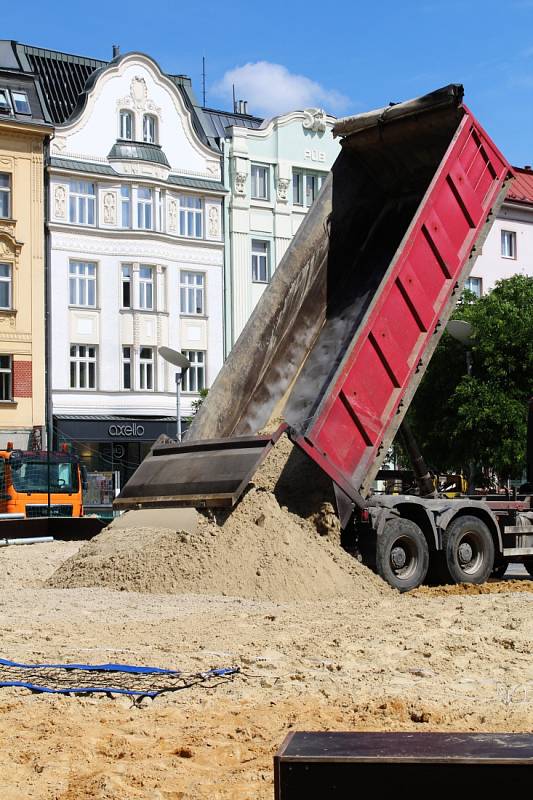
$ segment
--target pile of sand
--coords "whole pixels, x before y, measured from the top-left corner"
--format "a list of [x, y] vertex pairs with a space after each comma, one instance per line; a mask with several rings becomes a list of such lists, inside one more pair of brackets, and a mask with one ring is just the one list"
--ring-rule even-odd
[[247, 598], [259, 598], [282, 602], [316, 600], [345, 597], [363, 600], [390, 594], [393, 590], [339, 547], [336, 541], [318, 534], [313, 524], [280, 506], [274, 494], [263, 489], [251, 488], [232, 513], [216, 521], [202, 516], [196, 534], [146, 528], [129, 529], [109, 528], [82, 547], [79, 552], [63, 563], [47, 582], [48, 587], [65, 588], [103, 586], [115, 589], [151, 593], [173, 593], [222, 594]]

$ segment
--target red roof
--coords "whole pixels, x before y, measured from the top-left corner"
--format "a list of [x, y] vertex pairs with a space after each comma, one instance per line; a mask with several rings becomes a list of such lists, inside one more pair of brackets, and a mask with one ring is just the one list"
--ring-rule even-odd
[[519, 203], [533, 205], [533, 169], [529, 168], [525, 168], [513, 167], [514, 179], [511, 184], [510, 190], [507, 195], [506, 200]]

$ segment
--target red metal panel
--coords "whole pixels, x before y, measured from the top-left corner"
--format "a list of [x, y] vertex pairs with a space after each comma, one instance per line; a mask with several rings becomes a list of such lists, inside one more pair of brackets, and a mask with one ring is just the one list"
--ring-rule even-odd
[[437, 322], [452, 309], [451, 296], [457, 281], [464, 277], [468, 256], [509, 171], [509, 165], [467, 111], [452, 142], [382, 283], [375, 295], [375, 300], [343, 360], [328, 392], [301, 444], [305, 449], [313, 451], [333, 478], [340, 475], [354, 488], [358, 489], [372, 465], [376, 463], [380, 446], [387, 432], [392, 426], [403, 397], [412, 382], [421, 358], [429, 345]]

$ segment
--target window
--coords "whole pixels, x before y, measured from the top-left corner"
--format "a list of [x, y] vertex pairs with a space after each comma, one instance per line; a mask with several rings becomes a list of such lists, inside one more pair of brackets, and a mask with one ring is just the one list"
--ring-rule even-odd
[[205, 301], [204, 295], [205, 289], [205, 277], [204, 273], [191, 272], [187, 271], [180, 271], [180, 313], [190, 315], [204, 315]]
[[143, 141], [149, 143], [156, 143], [156, 119], [153, 115], [145, 114], [143, 118]]
[[70, 350], [70, 388], [75, 389], [96, 389], [96, 347], [93, 345], [71, 345]]
[[501, 232], [501, 256], [507, 258], [516, 259], [516, 232], [503, 230]]
[[139, 269], [139, 308], [145, 310], [153, 310], [154, 306], [154, 289], [153, 268], [147, 266], [141, 265]]
[[269, 280], [269, 242], [258, 240], [252, 240], [252, 281], [255, 282], [267, 283]]
[[132, 264], [121, 265], [121, 307], [126, 309], [131, 308], [132, 290]]
[[23, 114], [31, 114], [31, 110], [30, 105], [28, 99], [27, 93], [22, 91], [13, 91], [11, 92], [14, 108], [16, 113]]
[[179, 196], [179, 235], [187, 237], [202, 238], [203, 220], [203, 206], [202, 199], [197, 197], [183, 196]]
[[129, 186], [121, 186], [121, 223], [122, 227], [127, 228], [131, 227], [131, 191]]
[[11, 113], [11, 106], [7, 89], [0, 88], [0, 113]]
[[8, 401], [12, 400], [12, 355], [0, 355], [0, 401]]
[[0, 218], [10, 218], [11, 210], [11, 184], [10, 175], [6, 173], [0, 173]]
[[468, 277], [463, 288], [473, 293], [477, 298], [481, 297], [482, 293], [482, 278], [476, 277]]
[[90, 307], [96, 307], [96, 264], [83, 262], [71, 261], [69, 265], [69, 301], [70, 305]]
[[0, 309], [12, 309], [12, 268], [10, 264], [0, 263]]
[[190, 363], [190, 368], [183, 374], [182, 381], [182, 388], [184, 392], [192, 392], [196, 393], [206, 388], [205, 351], [182, 351]]
[[139, 187], [137, 190], [137, 227], [140, 229], [152, 229], [153, 225], [153, 193], [151, 189], [143, 187]]
[[251, 169], [251, 197], [255, 199], [269, 200], [269, 167], [252, 164]]
[[149, 347], [140, 347], [139, 372], [139, 389], [152, 391], [154, 387], [154, 361], [153, 348]]
[[95, 184], [84, 181], [71, 181], [69, 185], [70, 194], [69, 197], [69, 221], [76, 224], [91, 225], [95, 225]]
[[324, 176], [316, 173], [308, 173], [300, 171], [293, 171], [293, 204], [308, 208], [310, 207], [316, 198], [324, 180]]
[[133, 140], [134, 136], [133, 116], [131, 112], [123, 110], [124, 111], [120, 111], [119, 119], [120, 121], [119, 123], [120, 127], [119, 134], [121, 139], [129, 140]]
[[123, 389], [128, 390], [132, 390], [131, 377], [131, 360], [132, 350], [131, 346], [122, 346], [122, 370], [123, 380], [122, 378]]

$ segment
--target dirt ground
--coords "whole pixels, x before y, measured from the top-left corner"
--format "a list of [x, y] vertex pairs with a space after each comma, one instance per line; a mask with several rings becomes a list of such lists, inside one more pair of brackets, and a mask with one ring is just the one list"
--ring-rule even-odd
[[279, 603], [221, 596], [140, 594], [103, 588], [44, 589], [44, 581], [79, 547], [74, 543], [53, 543], [0, 550], [0, 632], [2, 657], [22, 661], [117, 662], [179, 668], [191, 672], [236, 664], [243, 670], [233, 680], [208, 688], [195, 687], [136, 704], [124, 697], [91, 696], [86, 698], [35, 695], [24, 689], [0, 689], [0, 796], [5, 800], [36, 798], [50, 800], [208, 800], [266, 800], [272, 798], [272, 756], [290, 730], [392, 730], [531, 731], [533, 722], [533, 594], [496, 591], [489, 594], [449, 594], [423, 590], [414, 596], [392, 594], [360, 600]]

